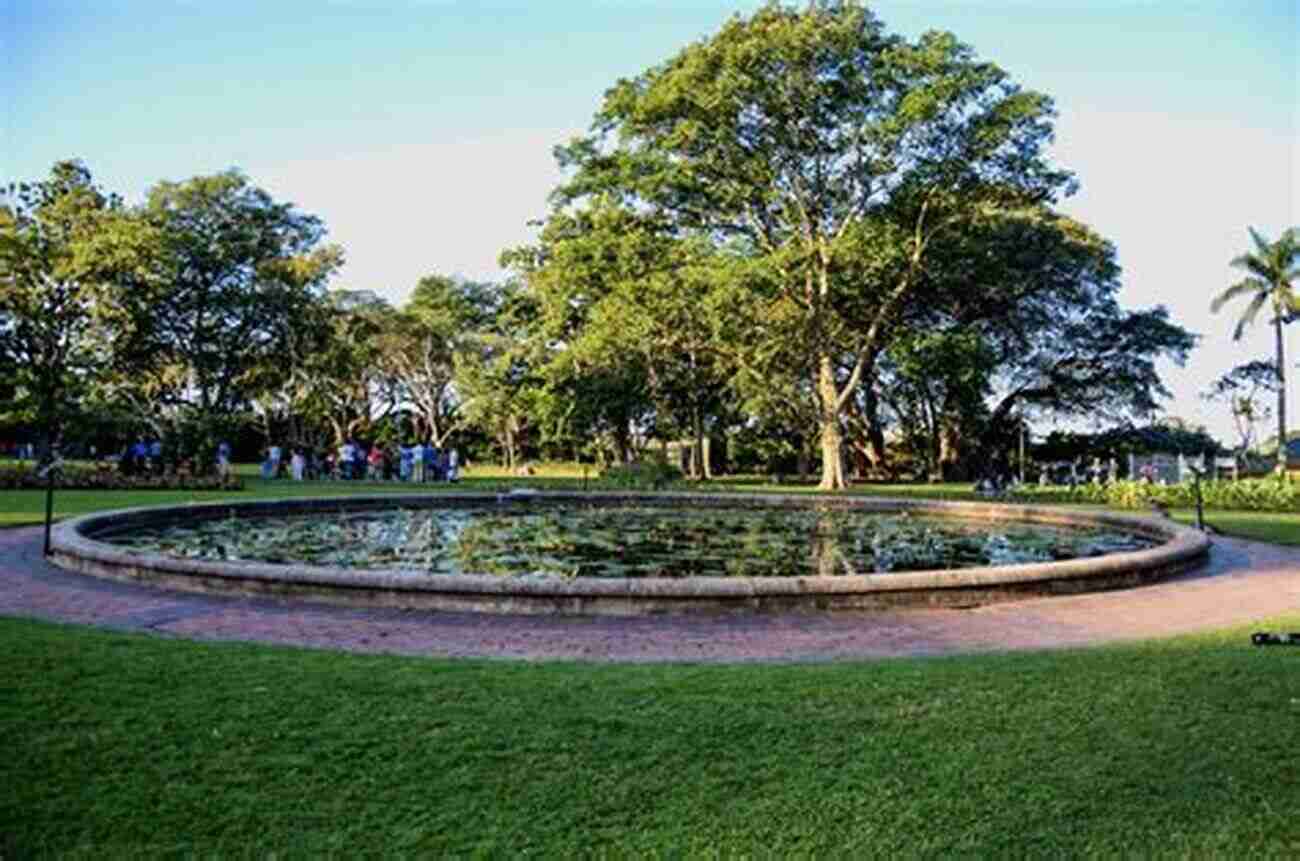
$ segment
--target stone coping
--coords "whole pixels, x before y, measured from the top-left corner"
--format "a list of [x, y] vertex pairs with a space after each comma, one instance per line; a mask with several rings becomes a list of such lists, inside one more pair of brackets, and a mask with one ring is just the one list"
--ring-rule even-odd
[[[148, 582], [185, 591], [291, 596], [346, 605], [508, 613], [643, 614], [670, 612], [788, 609], [875, 609], [903, 606], [971, 606], [1033, 594], [1069, 593], [1136, 585], [1192, 567], [1207, 558], [1210, 542], [1204, 534], [1163, 519], [1102, 511], [1040, 506], [873, 497], [667, 493], [512, 492], [501, 494], [394, 495], [222, 502], [130, 509], [87, 515], [57, 524], [52, 535], [52, 560], [60, 566], [98, 577]], [[1055, 562], [932, 571], [804, 577], [566, 578], [549, 576], [439, 575], [390, 569], [341, 569], [322, 566], [186, 559], [132, 551], [96, 539], [143, 526], [228, 516], [284, 515], [333, 510], [363, 511], [390, 508], [475, 507], [509, 508], [577, 501], [699, 507], [819, 508], [909, 512], [983, 521], [1114, 527], [1160, 540], [1162, 544], [1146, 550]]]

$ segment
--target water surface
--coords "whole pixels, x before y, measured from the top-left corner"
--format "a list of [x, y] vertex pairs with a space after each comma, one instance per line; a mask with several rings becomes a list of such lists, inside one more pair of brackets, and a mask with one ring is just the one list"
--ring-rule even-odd
[[403, 509], [211, 520], [144, 530], [107, 539], [117, 545], [186, 558], [309, 564], [348, 568], [383, 568], [432, 573], [609, 577], [773, 576], [840, 575], [970, 567], [1060, 560], [1149, 548], [1156, 543], [1144, 537], [1104, 528], [1066, 528], [1014, 523], [1005, 524], [847, 509], [755, 508], [702, 508], [625, 505], [544, 504], [490, 508]]

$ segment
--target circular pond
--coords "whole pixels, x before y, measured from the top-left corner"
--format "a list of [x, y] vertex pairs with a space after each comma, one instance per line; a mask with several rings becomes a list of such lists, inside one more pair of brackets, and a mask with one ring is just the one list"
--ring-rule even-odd
[[1205, 536], [1164, 521], [1098, 512], [1023, 506], [872, 499], [680, 494], [537, 494], [299, 500], [144, 509], [90, 516], [59, 525], [53, 543], [57, 563], [100, 576], [145, 580], [180, 589], [286, 594], [353, 604], [510, 612], [637, 613], [702, 609], [869, 608], [907, 604], [967, 606], [1032, 593], [1046, 594], [1133, 585], [1195, 564], [1209, 549]]
[[1062, 560], [1147, 549], [1160, 543], [1152, 537], [1104, 526], [1065, 527], [1015, 522], [990, 523], [909, 513], [865, 511], [851, 508], [671, 507], [641, 503], [602, 505], [588, 501], [447, 508], [405, 508], [358, 512], [344, 510], [245, 518], [234, 515], [188, 523], [169, 523], [105, 537], [109, 543], [141, 552], [193, 559], [321, 565], [353, 569], [396, 569], [442, 575], [494, 574], [504, 576], [609, 577], [793, 577], [949, 569]]

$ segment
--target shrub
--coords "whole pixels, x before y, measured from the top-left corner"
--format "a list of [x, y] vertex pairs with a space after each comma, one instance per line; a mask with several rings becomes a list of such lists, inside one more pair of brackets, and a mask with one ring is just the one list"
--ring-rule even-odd
[[[182, 490], [242, 490], [244, 486], [241, 478], [233, 474], [223, 479], [219, 475], [195, 476], [184, 474], [148, 475], [125, 475], [116, 469], [80, 467], [64, 467], [56, 479], [56, 489], [134, 490], [139, 489]], [[10, 490], [27, 489], [45, 489], [47, 482], [34, 468], [26, 466], [0, 468], [0, 489]]]
[[683, 474], [680, 469], [665, 463], [652, 461], [650, 462], [639, 462], [623, 466], [608, 468], [601, 476], [602, 480], [621, 488], [638, 489], [659, 489], [683, 479]]
[[[1018, 490], [1015, 497], [1026, 501], [1049, 502], [1053, 501], [1100, 504], [1129, 509], [1145, 509], [1157, 504], [1169, 508], [1192, 508], [1196, 505], [1195, 487], [1192, 482], [1164, 485], [1135, 481], [1119, 481], [1108, 484], [1083, 484], [1076, 487], [1029, 487]], [[1284, 512], [1300, 510], [1300, 484], [1274, 477], [1254, 479], [1202, 481], [1201, 486], [1203, 505], [1210, 509]]]

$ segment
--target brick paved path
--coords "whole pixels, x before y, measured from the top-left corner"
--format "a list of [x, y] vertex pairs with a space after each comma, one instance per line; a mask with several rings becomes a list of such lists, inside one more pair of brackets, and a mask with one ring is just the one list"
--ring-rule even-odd
[[1207, 566], [1169, 581], [1135, 589], [1004, 603], [972, 610], [917, 610], [859, 613], [633, 618], [512, 617], [468, 614], [352, 609], [271, 600], [199, 596], [89, 578], [53, 567], [42, 559], [40, 528], [0, 529], [0, 615], [29, 617], [203, 640], [237, 640], [362, 651], [445, 656], [626, 661], [724, 661], [832, 659], [1052, 648], [1147, 638], [1221, 627], [1300, 608], [1300, 550], [1218, 537]]

